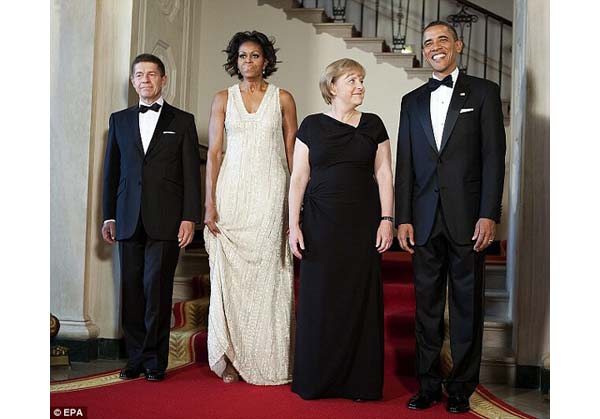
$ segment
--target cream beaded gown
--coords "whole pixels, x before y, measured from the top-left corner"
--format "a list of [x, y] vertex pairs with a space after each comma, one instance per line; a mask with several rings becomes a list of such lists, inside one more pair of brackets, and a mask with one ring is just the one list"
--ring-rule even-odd
[[210, 368], [221, 377], [226, 365], [225, 354], [244, 380], [249, 383], [263, 385], [276, 385], [290, 382], [292, 367], [290, 358], [293, 353], [293, 275], [292, 258], [287, 243], [287, 196], [289, 177], [282, 130], [282, 120], [278, 88], [269, 84], [258, 110], [254, 114], [247, 113], [238, 84], [229, 88], [225, 122], [227, 147], [217, 181], [215, 200], [218, 216], [217, 226], [221, 232], [216, 238], [205, 227], [204, 236], [209, 257], [211, 286], [208, 332], [208, 351]]

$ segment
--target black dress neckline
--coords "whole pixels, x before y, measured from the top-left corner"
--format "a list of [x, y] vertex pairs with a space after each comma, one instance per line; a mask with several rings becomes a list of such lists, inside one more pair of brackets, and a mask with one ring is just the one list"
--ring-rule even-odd
[[333, 117], [326, 114], [327, 113], [322, 112], [321, 114], [329, 119], [337, 122], [340, 124], [356, 129], [360, 126], [363, 120], [363, 118], [364, 112], [360, 112], [360, 115], [358, 123], [356, 126], [343, 122]]

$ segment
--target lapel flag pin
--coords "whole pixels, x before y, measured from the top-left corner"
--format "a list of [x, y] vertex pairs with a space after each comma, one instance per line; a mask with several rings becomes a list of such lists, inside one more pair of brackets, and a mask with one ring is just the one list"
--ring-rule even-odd
[[462, 92], [461, 91], [460, 96], [465, 96], [465, 94], [466, 93]]

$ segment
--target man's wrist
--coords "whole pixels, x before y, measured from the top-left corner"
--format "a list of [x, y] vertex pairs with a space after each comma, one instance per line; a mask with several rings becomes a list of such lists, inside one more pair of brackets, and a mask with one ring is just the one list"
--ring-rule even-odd
[[114, 219], [108, 219], [103, 222], [103, 226], [110, 222], [116, 223], [116, 220]]

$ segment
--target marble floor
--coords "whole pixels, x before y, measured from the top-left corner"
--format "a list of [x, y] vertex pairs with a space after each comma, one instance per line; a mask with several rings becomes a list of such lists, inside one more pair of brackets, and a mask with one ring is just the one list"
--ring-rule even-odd
[[[510, 405], [530, 415], [540, 419], [546, 419], [550, 418], [550, 402], [543, 397], [539, 390], [525, 389], [511, 387], [506, 385], [496, 384], [485, 384], [485, 387], [493, 394]], [[51, 367], [51, 381], [77, 378], [122, 368], [126, 362], [125, 360], [98, 360], [87, 363], [79, 362], [73, 362], [70, 367]]]
[[98, 374], [103, 372], [120, 369], [124, 367], [126, 363], [126, 360], [95, 360], [90, 362], [74, 362], [69, 366], [57, 366], [51, 367], [50, 377], [51, 381], [74, 379], [90, 375]]
[[542, 395], [539, 389], [528, 389], [511, 387], [506, 385], [498, 384], [485, 384], [484, 386], [493, 394], [508, 404], [530, 415], [540, 419], [546, 419], [550, 418], [550, 404], [549, 399]]

